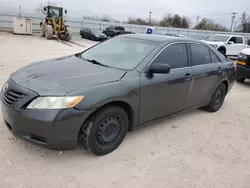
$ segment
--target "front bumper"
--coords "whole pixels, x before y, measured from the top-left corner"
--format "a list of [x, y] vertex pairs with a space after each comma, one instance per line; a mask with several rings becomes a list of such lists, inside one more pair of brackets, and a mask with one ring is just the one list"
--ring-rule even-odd
[[237, 65], [236, 77], [237, 76], [239, 78], [243, 78], [250, 79], [250, 67], [243, 66], [241, 65]]
[[1, 93], [1, 109], [3, 118], [6, 125], [13, 135], [15, 136], [34, 143], [45, 147], [51, 149], [58, 149], [65, 150], [77, 148], [76, 147], [78, 139], [78, 134], [81, 127], [83, 123], [86, 119], [92, 112], [91, 110], [85, 111], [81, 111], [73, 108], [69, 109], [57, 110], [43, 110], [20, 108], [7, 104], [3, 98], [3, 93]]
[[96, 37], [96, 40], [99, 41], [103, 41], [107, 40], [107, 37]]

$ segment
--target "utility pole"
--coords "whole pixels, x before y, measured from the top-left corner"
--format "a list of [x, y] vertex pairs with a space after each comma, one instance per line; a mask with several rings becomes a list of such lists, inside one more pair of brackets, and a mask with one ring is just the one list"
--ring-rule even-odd
[[235, 32], [236, 28], [238, 22], [236, 20], [235, 23], [233, 32]]
[[150, 10], [149, 15], [149, 24], [151, 24], [151, 16], [152, 12]]
[[19, 20], [21, 17], [21, 5], [19, 5]]
[[231, 29], [230, 31], [232, 32], [233, 28], [234, 20], [236, 16], [237, 13], [236, 12], [232, 12], [232, 16]]
[[198, 23], [200, 16], [197, 16], [196, 25], [197, 27]]

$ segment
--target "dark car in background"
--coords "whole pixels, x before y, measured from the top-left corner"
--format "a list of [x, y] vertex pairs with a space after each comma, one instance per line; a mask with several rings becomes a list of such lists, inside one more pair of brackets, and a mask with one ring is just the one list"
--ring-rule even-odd
[[105, 155], [115, 150], [122, 142], [128, 131], [136, 128], [148, 122], [188, 110], [203, 107], [210, 112], [215, 112], [220, 109], [224, 101], [225, 97], [232, 87], [235, 79], [235, 64], [226, 58], [210, 45], [196, 41], [178, 37], [170, 37], [162, 35], [134, 34], [117, 36], [75, 55], [38, 62], [28, 65], [13, 73], [3, 86], [1, 93], [1, 107], [3, 119], [8, 129], [16, 136], [40, 145], [55, 149], [74, 149], [78, 142], [97, 155]]
[[135, 34], [134, 32], [126, 31], [125, 32], [125, 28], [120, 26], [110, 26], [106, 28], [103, 32], [106, 36], [111, 37], [112, 37], [125, 34]]
[[[237, 66], [236, 81], [240, 83], [243, 83], [246, 79], [250, 79], [250, 48], [246, 48], [242, 50], [238, 56], [236, 62]], [[250, 45], [250, 41], [249, 40], [247, 44]]]
[[82, 28], [84, 29], [80, 30], [80, 33], [81, 37], [87, 39], [95, 41], [103, 41], [107, 39], [107, 36], [103, 33], [99, 31], [93, 30], [92, 30], [89, 28]]

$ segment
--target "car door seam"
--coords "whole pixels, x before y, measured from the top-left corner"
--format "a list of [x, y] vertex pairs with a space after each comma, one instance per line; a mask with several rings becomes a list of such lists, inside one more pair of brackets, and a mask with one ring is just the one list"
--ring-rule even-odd
[[188, 104], [189, 106], [189, 102], [190, 100], [193, 87], [194, 80], [192, 77], [191, 82], [190, 89], [189, 90], [188, 97], [186, 105], [186, 108], [189, 108]]

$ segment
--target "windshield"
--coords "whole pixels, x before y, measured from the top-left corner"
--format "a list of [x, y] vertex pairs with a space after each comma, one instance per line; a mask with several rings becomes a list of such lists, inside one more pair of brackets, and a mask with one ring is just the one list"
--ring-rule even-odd
[[205, 40], [210, 41], [211, 41], [218, 42], [216, 41], [221, 42], [226, 42], [229, 38], [229, 36], [222, 36], [214, 35], [209, 37]]
[[155, 48], [158, 43], [156, 42], [135, 39], [122, 37], [116, 37], [118, 38], [113, 38], [97, 45], [97, 46], [93, 47], [86, 51], [81, 54], [81, 58], [84, 59], [94, 60], [101, 63], [102, 64], [110, 67], [128, 70], [132, 70]]
[[93, 31], [93, 33], [99, 35], [103, 35], [103, 33], [99, 31]]
[[59, 9], [51, 8], [49, 10], [49, 15], [54, 18], [57, 18], [62, 15], [60, 15], [60, 10]]

